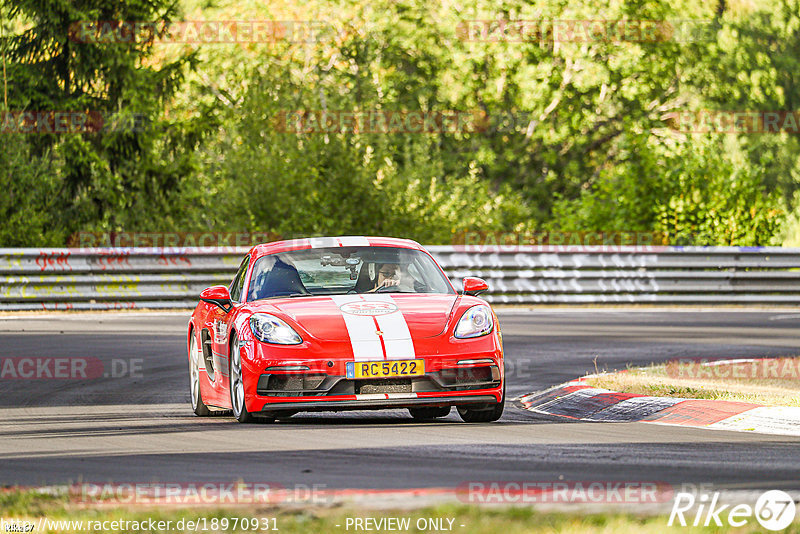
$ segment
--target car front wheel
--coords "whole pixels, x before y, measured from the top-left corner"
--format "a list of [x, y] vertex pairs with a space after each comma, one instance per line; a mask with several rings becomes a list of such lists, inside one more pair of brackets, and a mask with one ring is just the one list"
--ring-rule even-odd
[[238, 343], [238, 338], [235, 332], [231, 335], [230, 348], [230, 354], [229, 377], [231, 404], [234, 417], [241, 423], [251, 423], [255, 421], [254, 416], [248, 411], [245, 403], [241, 353]]

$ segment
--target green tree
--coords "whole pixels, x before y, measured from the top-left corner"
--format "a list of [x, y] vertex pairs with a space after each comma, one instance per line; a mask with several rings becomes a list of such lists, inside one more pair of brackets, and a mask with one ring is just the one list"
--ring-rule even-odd
[[96, 0], [7, 0], [8, 12], [14, 32], [3, 38], [2, 47], [8, 60], [9, 110], [34, 112], [55, 111], [83, 112], [103, 117], [103, 130], [82, 133], [28, 135], [25, 140], [33, 157], [53, 162], [58, 185], [56, 198], [50, 203], [51, 222], [70, 233], [80, 230], [155, 229], [182, 217], [182, 207], [178, 202], [194, 173], [192, 147], [198, 140], [187, 134], [185, 125], [164, 116], [165, 109], [181, 85], [186, 68], [192, 65], [192, 55], [185, 55], [172, 59], [154, 59], [154, 40], [109, 41], [107, 32], [101, 30], [96, 39], [82, 37], [80, 28], [97, 21], [170, 21], [177, 13], [176, 4], [165, 1], [133, 0], [122, 3], [109, 3]]

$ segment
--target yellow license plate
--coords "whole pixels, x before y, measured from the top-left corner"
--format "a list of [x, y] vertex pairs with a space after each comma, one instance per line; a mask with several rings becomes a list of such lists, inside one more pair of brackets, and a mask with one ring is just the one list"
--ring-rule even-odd
[[415, 360], [391, 360], [364, 362], [348, 362], [347, 367], [347, 371], [348, 378], [353, 378], [357, 379], [366, 378], [390, 378], [422, 376], [425, 372], [424, 360], [419, 359]]

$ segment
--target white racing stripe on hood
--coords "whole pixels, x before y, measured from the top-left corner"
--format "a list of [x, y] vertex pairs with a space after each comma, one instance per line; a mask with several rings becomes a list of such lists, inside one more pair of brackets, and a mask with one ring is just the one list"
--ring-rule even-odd
[[[386, 358], [390, 360], [409, 359], [414, 359], [416, 356], [411, 335], [406, 321], [402, 313], [398, 307], [396, 312], [384, 315], [376, 316], [379, 328], [383, 333], [383, 338], [386, 349]], [[396, 304], [391, 296], [386, 294], [369, 295], [369, 300], [391, 303], [396, 306]]]
[[[355, 361], [371, 361], [380, 360], [385, 358], [380, 338], [376, 332], [375, 322], [372, 316], [360, 316], [340, 311], [344, 320], [353, 351]], [[362, 302], [363, 300], [360, 295], [337, 295], [332, 297], [335, 304], [339, 307], [354, 302]]]
[[[371, 361], [383, 359], [393, 360], [412, 359], [416, 357], [412, 339], [407, 323], [398, 306], [395, 312], [383, 315], [372, 316], [368, 315], [362, 316], [341, 312], [350, 339], [355, 361]], [[355, 302], [387, 302], [397, 306], [390, 295], [368, 294], [370, 295], [339, 295], [330, 297], [338, 307]], [[378, 328], [383, 334], [383, 344], [377, 332]]]

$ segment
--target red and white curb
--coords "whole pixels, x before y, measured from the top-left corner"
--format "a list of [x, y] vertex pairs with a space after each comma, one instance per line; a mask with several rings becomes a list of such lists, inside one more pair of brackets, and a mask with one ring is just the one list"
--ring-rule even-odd
[[582, 378], [542, 391], [518, 397], [517, 402], [521, 408], [535, 413], [590, 422], [639, 422], [781, 435], [800, 436], [800, 407], [770, 407], [742, 402], [658, 397], [616, 392], [587, 385]]

